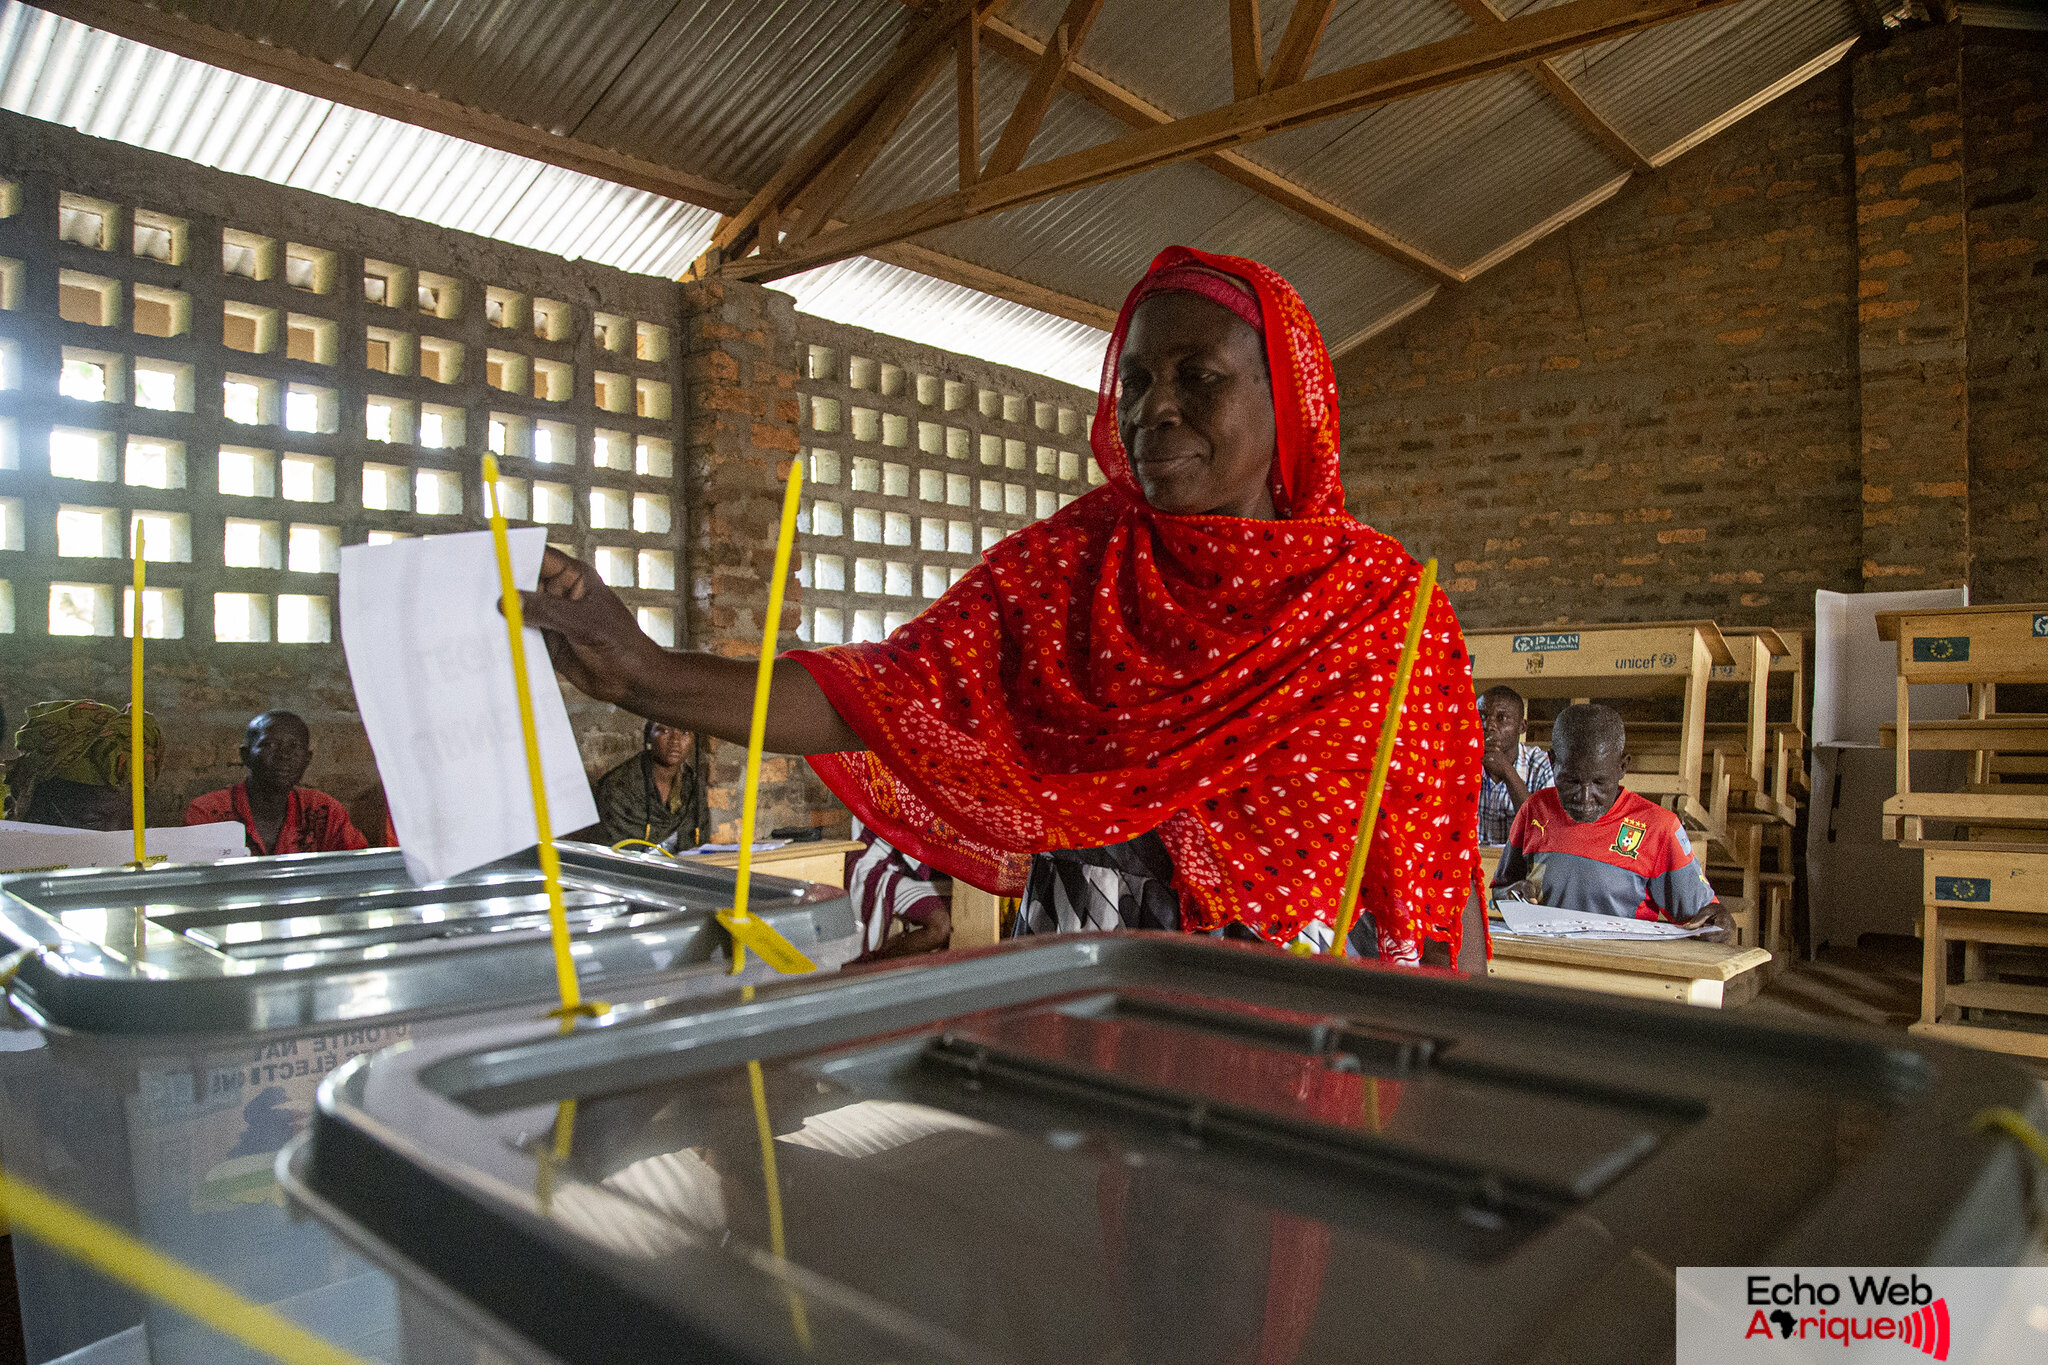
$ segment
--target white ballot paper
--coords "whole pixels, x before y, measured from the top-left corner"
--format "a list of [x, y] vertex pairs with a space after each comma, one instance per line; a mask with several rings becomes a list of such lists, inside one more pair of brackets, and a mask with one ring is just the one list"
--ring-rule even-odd
[[1502, 897], [1495, 902], [1509, 931], [1521, 935], [1570, 938], [1586, 940], [1667, 940], [1691, 937], [1715, 931], [1719, 926], [1707, 922], [1692, 927], [1577, 911]]
[[[134, 861], [133, 831], [100, 831], [0, 819], [0, 873], [56, 870], [69, 867], [117, 867]], [[185, 827], [149, 828], [145, 830], [145, 853], [150, 859], [178, 862], [200, 862], [248, 856], [246, 832], [241, 823], [232, 821]]]
[[[360, 712], [376, 759], [408, 872], [416, 882], [442, 880], [534, 846], [536, 827], [491, 533], [480, 531], [345, 547], [340, 551], [339, 606], [342, 641]], [[557, 832], [595, 824], [597, 814], [564, 703], [538, 630], [524, 631], [531, 693], [552, 824]], [[547, 532], [537, 526], [508, 533], [515, 582], [529, 591], [537, 582]]]

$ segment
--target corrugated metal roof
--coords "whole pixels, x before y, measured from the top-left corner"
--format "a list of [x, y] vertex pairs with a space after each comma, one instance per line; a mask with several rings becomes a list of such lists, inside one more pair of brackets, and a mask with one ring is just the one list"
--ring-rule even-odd
[[487, 105], [507, 117], [564, 134], [572, 132], [677, 6], [674, 0], [639, 0], [632, 4], [594, 3], [589, 0], [493, 0], [487, 5], [397, 5], [356, 67], [362, 72], [472, 106]]
[[155, 7], [251, 37], [264, 43], [355, 69], [400, 0], [153, 0]]
[[1108, 333], [979, 292], [952, 286], [918, 273], [860, 257], [780, 280], [774, 287], [792, 291], [804, 313], [908, 338], [928, 345], [1043, 374], [1090, 389], [1098, 384]]
[[680, 6], [646, 44], [644, 51], [582, 122], [580, 137], [746, 188], [765, 184], [784, 159], [884, 63], [906, 28], [912, 12], [896, 0], [762, 0], [758, 3], [698, 0]]
[[1840, 0], [1749, 0], [1568, 56], [1558, 64], [1583, 95], [1653, 160], [1823, 54], [1857, 37], [1862, 28], [1851, 7]]
[[[717, 215], [711, 211], [463, 141], [176, 56], [56, 17], [13, 0], [0, 0], [0, 107], [203, 164], [549, 252], [672, 279], [703, 250]], [[1096, 329], [907, 270], [863, 258], [779, 281], [805, 311], [1094, 387], [1107, 335]]]
[[[161, 6], [224, 29], [745, 189], [759, 185], [884, 62], [916, 14], [899, 0], [164, 0]], [[0, 103], [96, 133], [514, 242], [650, 273], [675, 274], [702, 249], [711, 213], [176, 59], [0, 0]], [[1510, 72], [1247, 145], [1243, 153], [1325, 199], [1464, 269], [1495, 258], [1611, 192], [1624, 169], [1582, 124], [1526, 74]], [[1190, 162], [928, 234], [925, 244], [1068, 295], [1112, 307], [1152, 252], [1174, 240], [1255, 255], [1294, 277], [1335, 342], [1368, 329], [1426, 296], [1426, 283], [1407, 269]], [[1683, 147], [1857, 32], [1854, 0], [1751, 0], [1578, 54], [1559, 67], [1646, 155]], [[829, 312], [866, 287], [902, 315], [865, 305], [850, 320], [983, 355], [989, 346], [940, 339], [1000, 335], [1026, 350], [989, 358], [1072, 376], [1071, 324], [969, 291], [862, 262], [785, 281], [802, 305]], [[1176, 115], [1229, 99], [1228, 8], [1218, 0], [1111, 0], [1078, 54], [1082, 64]], [[868, 213], [953, 189], [956, 165], [952, 81], [937, 79], [844, 213]], [[1339, 0], [1309, 70], [1313, 76], [1463, 32], [1473, 21], [1451, 0]], [[1042, 160], [1122, 135], [1122, 123], [1065, 91], [1054, 99], [1028, 158]], [[991, 53], [983, 63], [983, 152], [993, 145], [1024, 82], [1021, 66]], [[1010, 0], [1004, 20], [1042, 40], [1051, 34], [1065, 0]], [[1267, 56], [1277, 50], [1291, 7], [1270, 2], [1262, 13]], [[931, 321], [948, 306], [977, 321], [957, 328]], [[1557, 0], [1499, 0], [1509, 14]]]

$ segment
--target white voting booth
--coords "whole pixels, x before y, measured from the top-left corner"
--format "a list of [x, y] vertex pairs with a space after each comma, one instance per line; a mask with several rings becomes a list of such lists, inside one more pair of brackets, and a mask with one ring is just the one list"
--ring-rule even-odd
[[[1895, 754], [1881, 745], [1880, 728], [1896, 719], [1897, 645], [1879, 639], [1875, 618], [1882, 612], [1967, 606], [1967, 589], [1850, 594], [1817, 591], [1813, 715], [1812, 801], [1807, 847], [1811, 942], [1853, 946], [1863, 933], [1912, 935], [1921, 900], [1920, 855], [1883, 838], [1882, 808], [1896, 788]], [[1957, 790], [1963, 778], [1962, 755], [1930, 753], [1913, 757], [1913, 787], [1922, 790]], [[1962, 685], [1913, 688], [1914, 719], [1954, 718], [1968, 710], [1968, 688]]]

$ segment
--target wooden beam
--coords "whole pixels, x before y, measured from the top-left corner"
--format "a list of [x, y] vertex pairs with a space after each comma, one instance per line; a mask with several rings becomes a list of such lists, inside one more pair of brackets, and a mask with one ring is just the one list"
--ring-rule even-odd
[[1234, 100], [1245, 100], [1259, 93], [1263, 78], [1264, 65], [1259, 0], [1230, 0], [1230, 26]]
[[[1610, 154], [1633, 171], [1644, 172], [1654, 169], [1648, 157], [1628, 140], [1615, 125], [1591, 105], [1549, 59], [1531, 64], [1530, 70], [1551, 96], [1566, 107]], [[1505, 17], [1494, 0], [1453, 0], [1481, 28], [1505, 22]]]
[[877, 246], [1159, 167], [1194, 159], [1284, 131], [1454, 85], [1590, 45], [1611, 41], [1677, 19], [1736, 2], [1732, 0], [1570, 0], [1563, 4], [1335, 72], [1022, 169], [819, 236], [799, 250], [732, 262], [723, 269], [735, 278], [772, 279], [865, 252]]
[[1118, 310], [1038, 285], [908, 242], [901, 242], [879, 247], [867, 254], [877, 260], [971, 288], [1105, 331], [1113, 331]]
[[[1278, 173], [1235, 152], [1224, 152], [1201, 158], [1201, 164], [1292, 211], [1443, 284], [1462, 283], [1463, 276], [1451, 266], [1345, 208], [1313, 194]], [[1170, 114], [1086, 67], [1076, 64], [1066, 72], [1065, 88], [1135, 128], [1161, 127], [1174, 121]], [[1044, 45], [1003, 21], [992, 19], [983, 26], [983, 42], [987, 48], [1026, 65], [1035, 61]]]
[[131, 0], [37, 0], [41, 7], [70, 20], [195, 61], [206, 63], [313, 96], [558, 167], [729, 214], [746, 204], [747, 193], [735, 187], [571, 137], [563, 136], [270, 45]]
[[1015, 171], [1021, 164], [1077, 51], [1102, 8], [1104, 0], [1070, 0], [1051, 39], [1039, 57], [998, 142], [982, 172], [983, 178], [997, 178]]
[[981, 24], [974, 22], [963, 23], [956, 51], [956, 114], [958, 145], [959, 186], [966, 189], [979, 181], [980, 160], [979, 66]]
[[900, 84], [921, 74], [933, 50], [952, 38], [957, 25], [968, 15], [984, 13], [992, 0], [947, 0], [936, 8], [925, 12], [898, 44], [888, 61], [809, 139], [796, 150], [742, 208], [720, 223], [706, 252], [707, 263], [744, 251], [751, 241], [770, 241], [770, 235], [757, 231], [765, 215], [782, 209], [798, 191], [811, 182], [851, 143]]
[[[784, 240], [799, 244], [815, 236], [825, 222], [833, 217], [860, 179], [891, 140], [954, 52], [944, 44], [934, 48], [914, 75], [897, 82], [852, 138], [809, 183], [790, 193], [783, 210], [799, 218]], [[772, 245], [774, 239], [764, 233], [759, 239], [765, 245]]]
[[1334, 7], [1334, 0], [1297, 0], [1277, 52], [1259, 87], [1264, 93], [1294, 85], [1302, 81]]

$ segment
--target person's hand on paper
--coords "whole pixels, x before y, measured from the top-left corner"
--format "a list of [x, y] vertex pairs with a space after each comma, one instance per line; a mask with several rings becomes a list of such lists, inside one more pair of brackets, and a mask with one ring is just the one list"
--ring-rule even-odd
[[1715, 932], [1697, 934], [1697, 941], [1704, 943], [1732, 945], [1736, 942], [1736, 932], [1732, 917], [1724, 905], [1716, 900], [1701, 917], [1685, 922], [1688, 927], [1698, 927], [1711, 922], [1716, 927]]
[[641, 630], [631, 610], [591, 567], [549, 546], [544, 553], [537, 590], [521, 593], [526, 624], [542, 631], [553, 669], [588, 697], [618, 705], [626, 705], [649, 669], [658, 667], [665, 651]]
[[[526, 624], [542, 632], [554, 671], [584, 694], [678, 729], [699, 731], [733, 743], [747, 743], [757, 665], [754, 660], [721, 658], [701, 652], [664, 650], [641, 630], [631, 610], [591, 567], [549, 546], [544, 555], [536, 590], [522, 593]], [[866, 745], [838, 714], [810, 674], [794, 660], [776, 662], [764, 745], [769, 752], [807, 754], [861, 750]]]
[[1536, 903], [1537, 893], [1531, 881], [1524, 879], [1504, 886], [1495, 886], [1492, 890], [1492, 896], [1495, 901], [1514, 900]]

